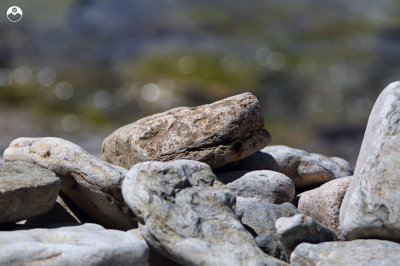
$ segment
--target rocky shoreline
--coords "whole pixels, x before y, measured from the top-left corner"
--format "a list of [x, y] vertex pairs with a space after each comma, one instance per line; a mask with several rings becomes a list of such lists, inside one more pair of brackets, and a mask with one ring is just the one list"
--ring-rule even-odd
[[249, 93], [233, 96], [211, 104], [191, 108], [181, 107], [147, 117], [118, 129], [103, 141], [101, 160], [73, 143], [60, 138], [16, 138], [3, 153], [4, 162], [0, 164], [0, 265], [289, 265], [396, 265], [400, 252], [400, 88], [400, 81], [386, 87], [377, 100], [371, 113], [354, 173], [348, 162], [342, 158], [325, 156], [282, 145], [267, 146], [272, 137], [264, 127], [261, 107], [255, 96]]

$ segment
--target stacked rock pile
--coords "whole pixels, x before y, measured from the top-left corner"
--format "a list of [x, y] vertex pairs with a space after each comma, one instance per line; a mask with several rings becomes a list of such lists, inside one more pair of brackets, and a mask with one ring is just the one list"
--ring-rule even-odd
[[253, 94], [246, 93], [194, 108], [178, 108], [144, 118], [117, 130], [104, 140], [101, 160], [69, 141], [57, 138], [19, 138], [13, 141], [4, 152], [4, 162], [0, 164], [0, 265], [289, 265], [397, 265], [400, 254], [400, 82], [391, 84], [381, 93], [371, 113], [354, 173], [347, 161], [337, 157], [328, 157], [285, 146], [268, 146], [272, 136], [265, 130], [260, 104]]

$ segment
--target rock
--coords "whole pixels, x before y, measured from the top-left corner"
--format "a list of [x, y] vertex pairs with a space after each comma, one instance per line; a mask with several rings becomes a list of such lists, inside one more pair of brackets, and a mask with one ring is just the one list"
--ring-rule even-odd
[[289, 217], [299, 213], [297, 209], [290, 203], [284, 203], [279, 205], [265, 202], [261, 202], [263, 203], [258, 203], [248, 208], [248, 209], [244, 214], [242, 218], [242, 222], [246, 227], [251, 229], [257, 235], [256, 242], [262, 250], [269, 255], [273, 256], [282, 260], [286, 260], [289, 258], [285, 256], [284, 250], [276, 234], [275, 223], [279, 217]]
[[129, 171], [122, 185], [122, 192], [125, 200], [138, 218], [140, 230], [147, 243], [158, 252], [178, 263], [185, 265], [287, 265], [282, 262], [266, 255], [258, 248], [253, 238], [243, 227], [240, 222], [236, 219], [232, 210], [235, 202], [235, 196], [223, 184], [216, 180], [215, 176], [207, 164], [195, 161], [185, 160], [179, 160], [171, 162], [145, 162], [137, 164]]
[[386, 87], [377, 100], [370, 115], [358, 159], [357, 160], [354, 176], [343, 200], [340, 211], [340, 223], [343, 233], [347, 239], [366, 238], [375, 238], [392, 240], [400, 242], [400, 210], [399, 206], [400, 198], [400, 82], [395, 82]]
[[60, 181], [53, 172], [29, 163], [23, 162], [8, 162], [4, 163], [0, 163], [0, 223], [13, 222], [40, 215], [46, 212], [54, 205], [59, 191]]
[[254, 230], [258, 236], [268, 231], [275, 231], [275, 222], [281, 217], [290, 217], [294, 215], [299, 214], [299, 212], [294, 205], [290, 203], [277, 204], [265, 203], [260, 204], [256, 204], [249, 208], [244, 214], [242, 219], [242, 223], [248, 226]]
[[304, 192], [300, 194], [301, 196], [298, 204], [298, 208], [300, 212], [309, 216], [316, 220], [318, 222], [332, 229], [337, 235], [339, 239], [344, 240], [339, 225], [339, 211], [344, 196], [351, 181], [352, 177], [343, 177], [330, 181], [315, 189]]
[[293, 183], [291, 179], [280, 173], [266, 170], [256, 171], [250, 172], [246, 174], [242, 177], [228, 184], [227, 183], [227, 187], [238, 196], [249, 198], [261, 198], [270, 200], [272, 204], [273, 203], [280, 204], [280, 203], [289, 202], [293, 200], [295, 193], [295, 188]]
[[276, 231], [268, 231], [256, 237], [255, 238], [256, 244], [267, 254], [283, 261], [288, 261], [290, 257], [286, 257], [284, 250], [280, 241], [276, 233]]
[[106, 163], [90, 154], [78, 146], [68, 141], [58, 138], [20, 138], [13, 141], [4, 153], [4, 157], [5, 161], [24, 161], [36, 164], [44, 168], [52, 170], [61, 180], [61, 190], [65, 195], [98, 223], [110, 228], [123, 229], [130, 229], [136, 227], [137, 223], [124, 202], [121, 193], [121, 183], [127, 171], [123, 168]]
[[254, 95], [250, 93], [245, 93], [221, 100], [211, 104], [191, 108], [185, 107], [176, 108], [165, 112], [146, 117], [115, 131], [104, 140], [102, 150], [102, 159], [109, 162], [129, 169], [136, 163], [146, 161], [168, 161], [180, 159], [190, 159], [204, 162], [215, 168], [221, 167], [231, 162], [237, 161], [250, 155], [268, 144], [271, 138], [269, 133], [263, 129], [264, 125], [260, 104]]
[[329, 157], [296, 149], [281, 145], [269, 146], [260, 151], [269, 154], [276, 160], [272, 163], [271, 163], [269, 158], [266, 163], [266, 168], [269, 168], [271, 164], [275, 163], [281, 168], [281, 172], [292, 179], [296, 187], [304, 187], [322, 184], [331, 180], [351, 175], [353, 172], [348, 162], [338, 157]]
[[230, 169], [239, 170], [255, 171], [256, 170], [269, 170], [277, 172], [283, 172], [282, 168], [280, 167], [272, 155], [266, 152], [261, 151], [257, 151], [250, 156], [237, 162], [233, 163], [229, 165]]
[[400, 245], [393, 242], [381, 240], [356, 240], [352, 241], [328, 242], [316, 244], [303, 243], [297, 246], [295, 250], [292, 253], [290, 260], [292, 266], [312, 266], [316, 265], [349, 266], [374, 266], [378, 265], [387, 266], [398, 265], [400, 250]]
[[51, 229], [35, 229], [0, 232], [0, 264], [3, 265], [122, 265], [145, 265], [148, 258], [148, 249], [146, 243], [132, 234], [125, 232], [114, 230], [107, 230], [96, 224], [82, 224], [84, 225], [62, 227]]
[[246, 209], [253, 204], [259, 202], [267, 202], [276, 204], [280, 204], [286, 202], [290, 202], [294, 199], [295, 193], [295, 188], [291, 179], [281, 173], [265, 170], [258, 171], [253, 171], [246, 174], [233, 182], [227, 184], [228, 189], [235, 193], [237, 197], [235, 213], [240, 219]]
[[232, 182], [242, 177], [246, 174], [252, 171], [250, 170], [247, 170], [243, 171], [233, 171], [216, 173], [217, 180], [225, 184], [231, 183]]
[[[179, 264], [167, 258], [156, 252], [153, 248], [149, 247], [149, 253], [148, 260], [146, 266], [160, 266], [158, 265], [167, 266], [181, 266], [181, 264]], [[129, 230], [128, 232], [133, 234], [140, 239], [144, 241], [145, 241], [140, 232], [140, 229], [136, 228], [136, 229]]]
[[276, 221], [275, 226], [277, 231], [277, 235], [285, 251], [286, 257], [289, 258], [291, 253], [297, 245], [304, 242], [311, 243], [318, 243], [337, 240], [335, 232], [323, 225], [317, 222], [310, 217], [303, 214], [297, 214], [291, 217], [281, 217]]

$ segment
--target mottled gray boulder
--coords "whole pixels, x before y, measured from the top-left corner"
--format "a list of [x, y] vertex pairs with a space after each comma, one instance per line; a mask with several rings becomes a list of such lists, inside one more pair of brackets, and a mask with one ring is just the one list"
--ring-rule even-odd
[[40, 215], [48, 211], [54, 205], [59, 191], [60, 183], [60, 179], [56, 177], [53, 172], [29, 163], [23, 162], [8, 162], [4, 163], [0, 163], [0, 223], [13, 222]]
[[283, 145], [277, 145], [275, 146], [269, 146], [243, 160], [238, 162], [236, 166], [232, 166], [232, 169], [237, 170], [259, 170], [263, 169], [281, 172], [292, 179], [296, 187], [304, 187], [322, 184], [333, 179], [351, 175], [353, 172], [348, 162], [343, 159], [336, 157], [327, 157], [319, 154], [309, 153], [303, 150], [291, 148]]
[[221, 167], [231, 162], [237, 161], [250, 155], [268, 144], [271, 138], [268, 132], [263, 129], [264, 125], [261, 107], [255, 96], [250, 93], [245, 93], [221, 100], [211, 104], [191, 108], [185, 107], [176, 108], [165, 112], [146, 117], [115, 131], [104, 140], [102, 151], [102, 159], [111, 163], [124, 167], [128, 169], [138, 162], [149, 161], [168, 161], [180, 159], [190, 159], [204, 162], [215, 168]]
[[275, 226], [277, 231], [277, 235], [285, 251], [286, 257], [288, 258], [295, 247], [301, 243], [305, 242], [310, 243], [318, 243], [337, 240], [335, 232], [323, 225], [317, 222], [310, 217], [303, 214], [297, 214], [291, 217], [281, 217], [276, 221]]
[[178, 160], [171, 162], [145, 162], [137, 164], [129, 171], [123, 183], [122, 192], [125, 200], [139, 219], [141, 232], [147, 243], [161, 254], [183, 265], [284, 265], [284, 263], [266, 255], [258, 248], [252, 236], [247, 232], [236, 218], [233, 212], [235, 197], [223, 184], [216, 180], [210, 168], [207, 164], [195, 161], [183, 160]]
[[354, 176], [343, 200], [340, 212], [340, 223], [344, 236], [349, 239], [366, 238], [375, 238], [392, 240], [400, 242], [400, 185], [400, 82], [395, 82], [386, 87], [377, 100], [370, 115], [358, 159], [356, 165]]
[[285, 253], [276, 233], [275, 222], [281, 217], [289, 217], [299, 213], [293, 204], [289, 203], [285, 203], [278, 205], [265, 202], [257, 203], [247, 209], [242, 218], [242, 223], [248, 228], [253, 231], [257, 235], [255, 240], [258, 246], [265, 252], [270, 255], [282, 260], [288, 260], [288, 257], [285, 256]]
[[61, 191], [73, 202], [98, 223], [110, 228], [123, 229], [130, 229], [136, 227], [137, 223], [124, 202], [121, 193], [121, 183], [127, 171], [123, 168], [106, 163], [90, 154], [77, 145], [63, 139], [47, 137], [49, 138], [21, 138], [14, 140], [4, 152], [4, 161], [23, 161], [33, 163], [45, 168], [52, 170], [61, 180]]
[[145, 242], [131, 233], [114, 230], [107, 230], [96, 224], [85, 224], [77, 226], [69, 226], [50, 229], [37, 229], [10, 231], [4, 231], [0, 232], [0, 264], [4, 265], [97, 265], [146, 265], [148, 257], [148, 248]]
[[339, 226], [339, 211], [345, 194], [351, 181], [352, 177], [343, 177], [328, 182], [315, 189], [304, 192], [300, 194], [300, 199], [298, 204], [298, 208], [300, 212], [309, 216], [316, 220], [318, 222], [332, 229], [337, 234], [338, 238], [343, 240], [342, 233]]
[[280, 173], [267, 170], [262, 170], [258, 171], [253, 171], [246, 174], [232, 182], [227, 184], [227, 186], [237, 197], [235, 213], [240, 219], [244, 212], [252, 205], [259, 202], [267, 202], [276, 204], [280, 204], [286, 202], [290, 202], [294, 199], [295, 193], [295, 188], [292, 180], [286, 176]]
[[[149, 253], [148, 260], [146, 266], [181, 266], [181, 264], [179, 264], [163, 256], [151, 247], [149, 247]], [[144, 241], [146, 240], [143, 237], [140, 232], [140, 229], [136, 228], [136, 229], [129, 230], [128, 232], [133, 234], [140, 239]]]
[[316, 265], [345, 266], [377, 266], [391, 266], [399, 264], [400, 245], [393, 242], [381, 240], [356, 240], [352, 241], [328, 242], [316, 244], [303, 243], [297, 246], [295, 250], [292, 252], [290, 260], [292, 266], [312, 266]]

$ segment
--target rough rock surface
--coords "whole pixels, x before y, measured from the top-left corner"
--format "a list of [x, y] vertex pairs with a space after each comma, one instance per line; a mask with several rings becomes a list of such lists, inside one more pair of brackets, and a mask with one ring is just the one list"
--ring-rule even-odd
[[277, 235], [285, 251], [286, 257], [288, 258], [295, 247], [301, 243], [305, 242], [310, 243], [318, 243], [337, 240], [335, 232], [323, 225], [317, 222], [310, 217], [303, 214], [297, 214], [291, 217], [281, 217], [276, 221], [275, 226], [277, 231]]
[[243, 215], [242, 222], [246, 227], [251, 229], [256, 235], [256, 242], [263, 251], [270, 255], [282, 260], [286, 260], [289, 258], [285, 256], [285, 253], [276, 233], [275, 224], [278, 218], [283, 217], [289, 217], [295, 215], [299, 213], [292, 203], [285, 203], [278, 205], [265, 202], [261, 202], [263, 203], [258, 203], [250, 207]]
[[378, 265], [383, 266], [391, 266], [399, 264], [400, 244], [388, 241], [380, 240], [352, 240], [354, 241], [328, 242], [316, 244], [303, 243], [297, 246], [295, 250], [292, 253], [290, 260], [292, 266], [308, 266], [321, 265], [344, 266], [374, 266]]
[[10, 231], [0, 232], [0, 264], [3, 265], [122, 265], [145, 265], [148, 257], [148, 248], [145, 242], [133, 234], [115, 230], [106, 230], [102, 226], [95, 224], [82, 224], [84, 225], [62, 227], [50, 229], [37, 229]]
[[5, 161], [24, 161], [36, 164], [44, 168], [52, 170], [61, 180], [61, 191], [72, 201], [97, 222], [107, 227], [119, 229], [130, 229], [136, 227], [136, 222], [123, 200], [121, 193], [121, 183], [127, 171], [123, 168], [106, 163], [85, 151], [80, 147], [61, 138], [48, 138], [20, 138], [13, 141], [5, 151], [4, 156]]
[[332, 229], [337, 234], [338, 238], [343, 240], [342, 233], [339, 227], [339, 212], [341, 204], [352, 178], [353, 177], [343, 177], [330, 181], [315, 189], [304, 192], [300, 194], [301, 196], [298, 204], [298, 208], [300, 212], [309, 216], [316, 220], [318, 222]]
[[258, 202], [267, 202], [276, 204], [280, 204], [286, 202], [290, 202], [294, 199], [295, 193], [295, 188], [291, 179], [280, 173], [267, 170], [262, 170], [258, 171], [253, 171], [248, 173], [232, 182], [227, 184], [227, 186], [237, 197], [235, 213], [240, 219], [244, 212], [252, 205]]
[[176, 108], [165, 112], [146, 117], [115, 131], [104, 140], [102, 151], [102, 159], [109, 162], [129, 169], [136, 163], [146, 161], [168, 161], [180, 159], [189, 159], [204, 162], [215, 168], [221, 167], [231, 162], [237, 161], [250, 155], [268, 144], [271, 138], [268, 132], [263, 129], [264, 125], [260, 104], [254, 95], [250, 93], [245, 93], [221, 100], [211, 104], [191, 108], [185, 107]]
[[141, 232], [147, 243], [161, 254], [179, 263], [186, 265], [284, 265], [286, 264], [266, 255], [258, 248], [252, 237], [235, 217], [232, 208], [234, 207], [235, 197], [223, 184], [216, 180], [215, 176], [207, 164], [195, 161], [185, 160], [179, 160], [171, 162], [145, 162], [137, 164], [129, 171], [123, 183], [122, 192], [125, 200], [139, 219]]
[[400, 82], [396, 82], [391, 84], [383, 90], [375, 103], [369, 118], [361, 148], [357, 161], [354, 176], [343, 200], [340, 212], [340, 223], [344, 236], [349, 239], [366, 238], [375, 238], [392, 240], [400, 242], [400, 186]]
[[274, 146], [268, 146], [256, 153], [238, 162], [237, 165], [231, 168], [235, 170], [259, 170], [263, 169], [281, 172], [292, 179], [296, 187], [304, 187], [322, 184], [333, 179], [351, 175], [353, 172], [348, 162], [343, 159], [336, 157], [327, 157], [319, 154], [309, 153], [303, 150], [291, 148], [283, 145], [278, 145]]
[[60, 187], [60, 179], [56, 177], [53, 172], [29, 163], [23, 162], [7, 162], [5, 163], [0, 163], [0, 223], [13, 222], [40, 215], [48, 211], [55, 203]]

